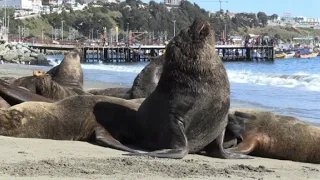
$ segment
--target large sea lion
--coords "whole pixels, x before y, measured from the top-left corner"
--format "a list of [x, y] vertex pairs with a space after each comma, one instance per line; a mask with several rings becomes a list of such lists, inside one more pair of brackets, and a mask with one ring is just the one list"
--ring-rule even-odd
[[181, 30], [178, 36], [174, 37], [167, 46], [162, 73], [156, 89], [144, 100], [138, 111], [136, 121], [133, 128], [137, 145], [143, 149], [154, 152], [144, 153], [134, 153], [129, 155], [146, 155], [155, 157], [170, 158], [182, 158], [189, 153], [197, 153], [204, 149], [209, 155], [224, 158], [248, 158], [248, 157], [226, 151], [223, 147], [223, 140], [226, 126], [228, 120], [227, 116], [230, 103], [230, 87], [226, 71], [220, 58], [215, 53], [215, 45], [214, 34], [211, 29], [210, 24], [197, 18], [189, 28]]
[[[132, 102], [119, 98], [103, 96], [73, 96], [54, 103], [36, 102], [26, 102], [11, 107], [6, 110], [0, 109], [0, 135], [24, 138], [36, 138], [62, 140], [92, 141], [102, 146], [109, 147], [130, 152], [139, 152], [138, 150], [134, 150], [121, 144], [118, 140], [123, 140], [130, 144], [130, 141], [125, 141], [130, 138], [129, 129], [133, 126], [130, 120], [136, 118], [136, 113], [140, 104]], [[102, 123], [105, 127], [98, 123], [97, 120]]]
[[230, 149], [231, 151], [239, 153], [249, 154], [255, 156], [278, 159], [314, 163], [320, 163], [320, 127], [314, 126], [305, 122], [303, 122], [296, 118], [291, 116], [278, 115], [271, 112], [251, 109], [230, 109], [230, 114], [239, 121], [243, 121], [245, 125], [245, 131], [243, 134], [243, 140], [235, 147]]

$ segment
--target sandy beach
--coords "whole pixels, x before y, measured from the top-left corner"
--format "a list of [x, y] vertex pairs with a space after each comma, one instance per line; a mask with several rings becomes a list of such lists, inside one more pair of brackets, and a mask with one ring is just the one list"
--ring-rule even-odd
[[[119, 151], [94, 145], [86, 142], [64, 141], [37, 139], [16, 138], [0, 136], [0, 179], [66, 179], [70, 180], [89, 179], [174, 179], [278, 179], [285, 180], [320, 179], [320, 165], [262, 158], [238, 160], [220, 159], [197, 155], [188, 155], [181, 160], [163, 159], [144, 157], [135, 157], [125, 156], [126, 152]], [[18, 77], [32, 75], [32, 70], [37, 70], [32, 67], [26, 65], [0, 64], [0, 77]], [[117, 86], [117, 84], [109, 84], [101, 82], [94, 82], [85, 80], [85, 88], [104, 88]]]

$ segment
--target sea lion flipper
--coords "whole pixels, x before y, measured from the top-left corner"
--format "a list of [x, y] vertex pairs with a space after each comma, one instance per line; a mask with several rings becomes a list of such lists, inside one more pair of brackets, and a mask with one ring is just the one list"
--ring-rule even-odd
[[0, 80], [0, 96], [11, 105], [13, 105], [28, 101], [33, 101], [50, 102], [50, 103], [55, 101], [52, 100], [39, 95], [33, 93], [23, 88], [9, 84], [7, 82]]
[[238, 117], [239, 117], [251, 120], [256, 119], [256, 118], [257, 117], [252, 114], [247, 113], [245, 112], [235, 111], [234, 115]]
[[154, 151], [147, 153], [132, 153], [126, 154], [124, 155], [135, 156], [147, 156], [161, 158], [165, 158], [180, 159], [187, 155], [188, 153], [188, 149], [186, 148], [181, 148], [177, 149], [166, 149]]
[[216, 157], [224, 159], [253, 159], [253, 157], [251, 156], [230, 151], [231, 147], [230, 149], [224, 149], [223, 146], [223, 142], [225, 131], [224, 129], [223, 131], [217, 138], [217, 139], [208, 145], [205, 149], [209, 156]]
[[251, 153], [255, 148], [256, 150], [256, 148], [258, 144], [257, 136], [249, 136], [247, 137], [240, 143], [235, 147], [227, 149], [229, 151], [235, 153], [247, 154]]
[[114, 149], [126, 151], [136, 153], [141, 153], [142, 151], [135, 150], [126, 146], [122, 144], [117, 140], [113, 138], [109, 132], [102, 127], [101, 126], [97, 126], [99, 127], [95, 128], [95, 139], [97, 144], [105, 147], [114, 148]]
[[[188, 141], [185, 133], [184, 132], [184, 126], [182, 122], [178, 120], [176, 121], [179, 122], [175, 125], [179, 126], [174, 128], [177, 132], [175, 132], [171, 135], [176, 137], [172, 137], [172, 142], [176, 142], [176, 146], [175, 148], [170, 149], [166, 149], [158, 150], [146, 153], [132, 153], [126, 154], [124, 155], [137, 156], [149, 156], [153, 157], [164, 158], [181, 159], [187, 155], [189, 151], [188, 148]], [[177, 146], [181, 146], [179, 147], [177, 147]]]

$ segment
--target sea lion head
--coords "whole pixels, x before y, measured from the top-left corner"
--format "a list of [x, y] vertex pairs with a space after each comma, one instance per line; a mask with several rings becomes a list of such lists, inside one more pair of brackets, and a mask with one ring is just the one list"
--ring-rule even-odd
[[53, 80], [57, 82], [61, 85], [68, 86], [77, 86], [81, 88], [83, 87], [83, 72], [81, 66], [81, 55], [79, 50], [75, 49], [66, 54], [65, 55], [64, 60], [61, 62], [57, 71], [53, 78]]
[[[166, 48], [166, 60], [187, 60], [191, 61], [198, 60], [201, 56], [201, 59], [205, 59], [212, 58], [208, 55], [215, 53], [215, 40], [213, 31], [209, 23], [201, 19], [197, 18], [189, 28], [182, 29], [178, 35], [171, 40]], [[203, 57], [204, 54], [210, 57]]]
[[53, 84], [52, 77], [50, 75], [46, 74], [42, 76], [40, 76], [38, 77], [35, 84], [36, 93], [43, 96], [47, 97], [51, 97], [49, 95], [54, 91], [53, 86], [52, 88]]

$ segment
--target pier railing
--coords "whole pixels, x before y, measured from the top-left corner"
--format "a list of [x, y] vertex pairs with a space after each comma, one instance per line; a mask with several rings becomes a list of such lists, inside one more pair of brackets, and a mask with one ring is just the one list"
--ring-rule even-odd
[[[34, 49], [39, 49], [41, 53], [45, 53], [48, 51], [68, 51], [73, 49], [78, 48], [82, 49], [83, 55], [83, 62], [90, 63], [94, 63], [101, 62], [105, 63], [118, 62], [131, 62], [148, 61], [154, 57], [162, 54], [165, 48], [165, 45], [154, 45], [132, 46], [95, 46], [71, 45], [49, 44], [30, 44], [29, 46]], [[216, 45], [216, 51], [222, 59], [224, 61], [241, 61], [264, 60], [274, 60], [274, 46], [252, 46], [230, 45]]]

